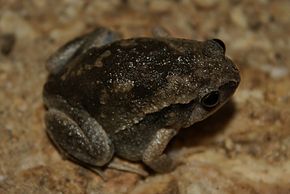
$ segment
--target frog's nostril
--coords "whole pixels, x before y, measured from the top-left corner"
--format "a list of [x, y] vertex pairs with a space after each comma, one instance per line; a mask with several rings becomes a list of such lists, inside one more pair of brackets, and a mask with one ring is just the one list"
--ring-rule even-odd
[[226, 86], [226, 87], [235, 89], [238, 85], [238, 82], [234, 81], [230, 81], [224, 85]]
[[239, 82], [235, 81], [230, 81], [224, 84], [219, 88], [221, 92], [222, 90], [223, 92], [223, 96], [227, 97], [226, 98], [232, 95], [238, 86], [239, 84]]

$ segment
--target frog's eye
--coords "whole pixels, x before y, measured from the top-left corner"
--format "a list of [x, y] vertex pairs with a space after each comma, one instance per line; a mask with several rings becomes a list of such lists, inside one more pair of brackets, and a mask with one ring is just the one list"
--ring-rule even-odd
[[224, 55], [226, 50], [225, 45], [223, 41], [219, 39], [210, 39], [212, 40], [207, 40], [204, 45], [203, 52], [206, 56], [210, 57], [214, 57], [222, 55]]
[[204, 96], [201, 100], [202, 107], [203, 105], [206, 108], [213, 108], [218, 105], [220, 98], [220, 93], [217, 91], [213, 91], [209, 93]]
[[225, 53], [226, 49], [225, 45], [223, 41], [219, 39], [211, 39], [218, 44], [223, 50], [223, 53]]

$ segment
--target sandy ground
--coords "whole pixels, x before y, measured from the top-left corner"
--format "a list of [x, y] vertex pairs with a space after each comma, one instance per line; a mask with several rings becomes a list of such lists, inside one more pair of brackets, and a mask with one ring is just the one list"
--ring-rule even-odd
[[[231, 1], [201, 0], [192, 1], [186, 0], [165, 1], [133, 0], [84, 1], [70, 0], [59, 1], [55, 0], [30, 0], [24, 1], [0, 0], [0, 193], [62, 193], [133, 194], [246, 194], [283, 194], [290, 193], [290, 41], [290, 0]], [[44, 111], [41, 93], [47, 74], [44, 65], [46, 58], [61, 45], [72, 38], [94, 28], [96, 26], [104, 26], [121, 32], [125, 38], [137, 36], [150, 36], [151, 29], [155, 26], [164, 26], [173, 36], [202, 40], [214, 37], [222, 39], [227, 44], [227, 55], [231, 57], [240, 68], [242, 81], [231, 102], [210, 118], [182, 131], [171, 143], [169, 152], [180, 164], [173, 172], [166, 174], [153, 174], [146, 178], [133, 174], [109, 169], [104, 172], [109, 181], [104, 182], [100, 177], [88, 170], [61, 157], [46, 135], [43, 119]]]

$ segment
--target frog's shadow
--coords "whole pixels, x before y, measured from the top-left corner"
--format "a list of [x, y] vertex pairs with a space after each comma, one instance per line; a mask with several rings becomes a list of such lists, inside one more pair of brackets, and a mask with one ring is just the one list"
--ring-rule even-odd
[[196, 123], [190, 127], [183, 129], [181, 129], [176, 137], [170, 142], [169, 149], [172, 150], [178, 149], [182, 147], [193, 147], [198, 146], [207, 145], [213, 142], [217, 134], [221, 133], [226, 127], [236, 112], [236, 108], [235, 103], [231, 100], [227, 103], [220, 109], [214, 114], [208, 118], [200, 122]]

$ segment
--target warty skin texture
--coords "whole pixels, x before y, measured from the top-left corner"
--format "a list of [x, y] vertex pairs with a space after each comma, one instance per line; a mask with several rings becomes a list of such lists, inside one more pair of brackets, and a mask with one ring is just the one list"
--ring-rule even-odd
[[[58, 51], [52, 58], [53, 67], [44, 88], [44, 101], [48, 109], [46, 117], [47, 131], [54, 143], [63, 151], [75, 159], [93, 166], [102, 166], [109, 163], [114, 154], [123, 158], [134, 161], [142, 161], [157, 172], [165, 172], [172, 169], [172, 162], [163, 152], [167, 144], [180, 129], [191, 125], [198, 121], [202, 120], [212, 114], [227, 101], [237, 87], [240, 81], [239, 71], [232, 61], [225, 56], [225, 47], [222, 41], [215, 39], [202, 42], [198, 41], [173, 38], [168, 37], [120, 39], [117, 34], [108, 30], [96, 30], [67, 44]], [[95, 40], [100, 36], [106, 37], [106, 41], [101, 42]]]

